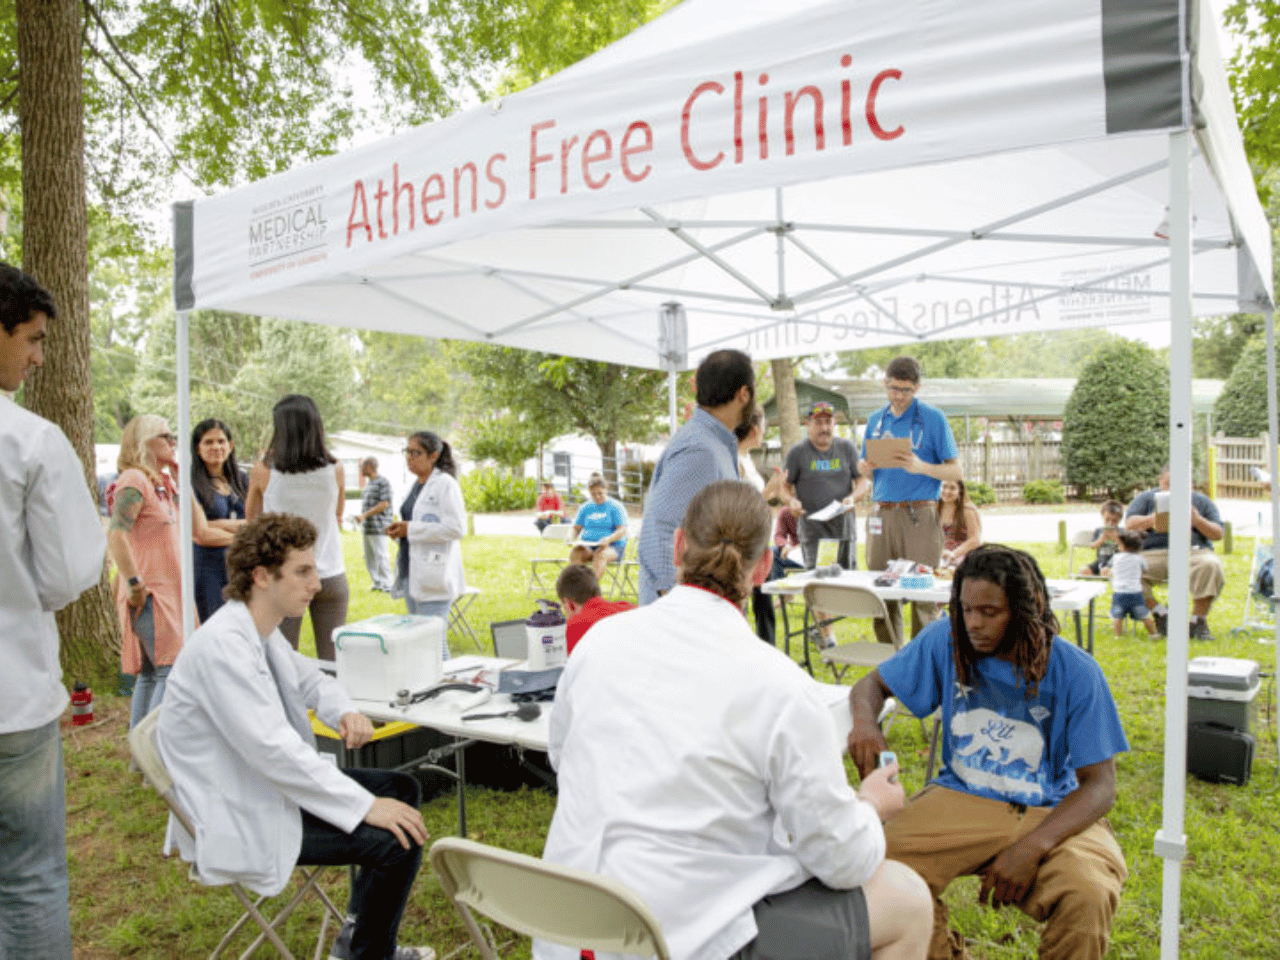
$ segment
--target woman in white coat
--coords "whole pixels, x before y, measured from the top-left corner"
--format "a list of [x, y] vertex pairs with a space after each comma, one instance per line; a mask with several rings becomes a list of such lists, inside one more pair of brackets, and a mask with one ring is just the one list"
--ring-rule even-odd
[[[409, 435], [404, 452], [408, 468], [417, 477], [400, 508], [401, 519], [388, 526], [387, 535], [400, 541], [394, 595], [403, 596], [410, 614], [440, 617], [447, 626], [450, 607], [465, 587], [460, 541], [466, 529], [466, 514], [461, 490], [456, 478], [456, 467], [449, 444], [431, 431], [420, 431]], [[447, 636], [442, 636], [443, 657], [449, 658]]]

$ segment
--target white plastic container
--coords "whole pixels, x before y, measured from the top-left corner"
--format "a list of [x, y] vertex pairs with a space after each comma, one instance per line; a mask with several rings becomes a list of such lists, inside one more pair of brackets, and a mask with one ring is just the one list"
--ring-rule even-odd
[[335, 630], [333, 635], [336, 651], [337, 678], [352, 699], [392, 701], [399, 690], [407, 689], [412, 693], [432, 686], [440, 682], [442, 671], [441, 650], [445, 624], [440, 617], [385, 614], [366, 620], [347, 624]]
[[563, 666], [567, 659], [567, 647], [566, 622], [557, 604], [540, 601], [541, 608], [526, 620], [527, 651], [526, 656], [526, 667], [530, 672]]

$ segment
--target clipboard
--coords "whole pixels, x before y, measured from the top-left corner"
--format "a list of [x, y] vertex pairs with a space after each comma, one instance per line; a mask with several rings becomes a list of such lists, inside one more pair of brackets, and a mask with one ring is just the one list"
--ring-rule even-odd
[[910, 437], [886, 437], [866, 440], [866, 459], [873, 467], [888, 467], [892, 464], [899, 453], [911, 454], [912, 450]]

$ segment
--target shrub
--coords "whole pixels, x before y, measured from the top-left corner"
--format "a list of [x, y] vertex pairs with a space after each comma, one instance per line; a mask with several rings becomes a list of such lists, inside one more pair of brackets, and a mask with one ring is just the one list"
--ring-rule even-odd
[[1151, 486], [1168, 454], [1169, 373], [1154, 351], [1140, 343], [1120, 339], [1101, 348], [1082, 371], [1065, 409], [1062, 436], [1062, 456], [1067, 482], [1080, 488], [1103, 489], [1116, 499], [1126, 502], [1134, 489]]
[[992, 487], [984, 482], [976, 481], [966, 481], [965, 486], [967, 497], [974, 505], [979, 507], [995, 503], [997, 501], [997, 497]]
[[472, 513], [490, 513], [533, 508], [536, 504], [537, 484], [536, 479], [515, 477], [503, 471], [493, 468], [479, 468], [465, 475], [459, 480], [467, 510]]
[[1265, 345], [1262, 337], [1255, 337], [1246, 345], [1224, 385], [1222, 392], [1214, 404], [1214, 428], [1230, 437], [1256, 437], [1267, 431], [1267, 381], [1265, 361]]
[[1064, 503], [1066, 499], [1062, 485], [1057, 479], [1050, 480], [1033, 480], [1024, 485], [1022, 489], [1022, 499], [1028, 503], [1043, 504], [1053, 504]]

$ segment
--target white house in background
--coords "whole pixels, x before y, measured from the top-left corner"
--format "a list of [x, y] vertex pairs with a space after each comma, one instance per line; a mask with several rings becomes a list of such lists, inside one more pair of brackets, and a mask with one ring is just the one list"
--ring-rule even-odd
[[[579, 434], [558, 437], [543, 446], [540, 470], [538, 458], [531, 458], [524, 463], [525, 476], [551, 480], [561, 493], [571, 492], [574, 487], [584, 487], [590, 475], [597, 471], [604, 472], [604, 462], [598, 445], [592, 437]], [[640, 466], [644, 461], [657, 461], [666, 443], [653, 444], [619, 443], [617, 448], [619, 464], [624, 473], [634, 473], [638, 478]]]

